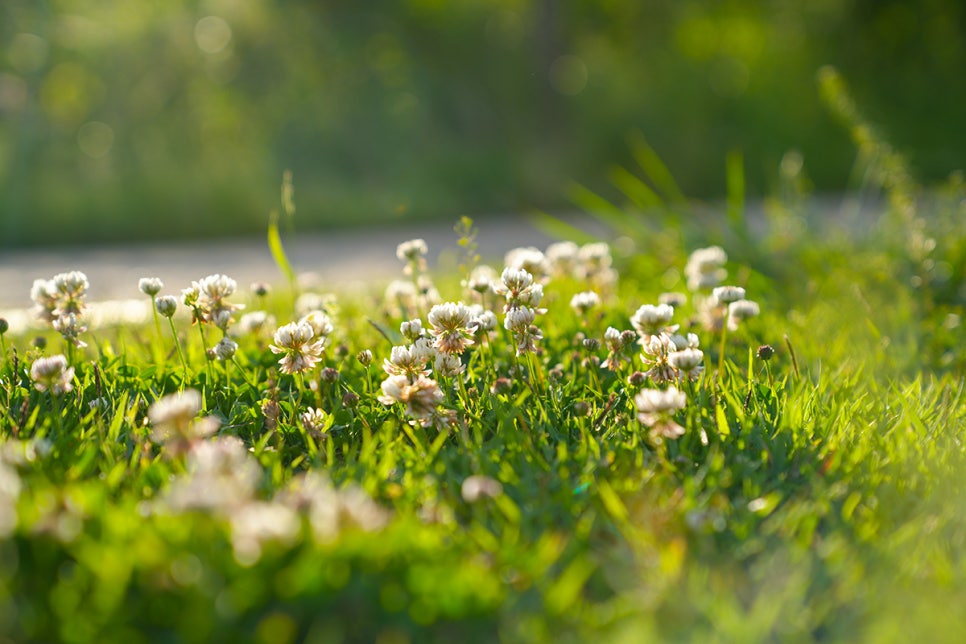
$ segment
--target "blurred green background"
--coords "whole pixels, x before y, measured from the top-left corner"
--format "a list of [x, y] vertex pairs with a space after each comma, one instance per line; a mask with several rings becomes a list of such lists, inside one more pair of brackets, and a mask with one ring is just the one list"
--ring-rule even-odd
[[627, 133], [639, 129], [666, 162], [689, 196], [713, 198], [724, 191], [724, 158], [733, 148], [743, 150], [750, 192], [768, 194], [783, 154], [798, 149], [817, 191], [847, 190], [854, 156], [848, 137], [826, 112], [816, 91], [815, 71], [826, 63], [839, 67], [867, 115], [908, 158], [919, 179], [938, 180], [963, 164], [966, 136], [962, 121], [966, 94], [966, 5], [960, 0], [731, 0], [598, 0], [400, 0], [373, 3], [354, 0], [4, 0], [0, 5], [0, 244], [8, 247], [44, 243], [241, 235], [264, 230], [268, 211], [277, 207], [282, 170], [294, 171], [299, 229], [412, 218], [571, 208], [565, 195], [571, 179], [605, 191], [608, 166], [628, 161]]

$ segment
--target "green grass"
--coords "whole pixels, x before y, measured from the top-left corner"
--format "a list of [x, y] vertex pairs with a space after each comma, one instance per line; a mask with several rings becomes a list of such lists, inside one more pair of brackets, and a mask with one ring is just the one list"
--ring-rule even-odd
[[[432, 373], [443, 393], [434, 421], [424, 426], [378, 398], [392, 346], [405, 344], [399, 324], [417, 315], [428, 329], [428, 302], [404, 315], [377, 284], [369, 292], [320, 301], [333, 325], [321, 363], [300, 376], [284, 374], [270, 346], [275, 325], [254, 335], [228, 327], [239, 346], [232, 362], [208, 361], [203, 352], [223, 335], [213, 324], [173, 318], [187, 370], [166, 321], [88, 329], [79, 336], [89, 347], [72, 346], [49, 328], [42, 349], [31, 335], [4, 335], [0, 395], [0, 633], [13, 641], [315, 641], [906, 641], [911, 637], [958, 643], [966, 628], [966, 511], [966, 402], [962, 340], [966, 243], [962, 233], [962, 184], [925, 197], [901, 174], [901, 161], [872, 136], [863, 138], [872, 189], [885, 189], [884, 211], [850, 236], [801, 225], [806, 201], [792, 177], [754, 234], [745, 218], [740, 156], [729, 159], [728, 223], [719, 225], [673, 197], [676, 188], [641, 146], [643, 180], [626, 171], [614, 174], [640, 204], [612, 205], [584, 190], [582, 201], [605, 225], [616, 226], [614, 288], [597, 286], [603, 304], [583, 317], [569, 307], [571, 296], [590, 287], [586, 278], [570, 275], [546, 281], [538, 352], [517, 356], [512, 335], [502, 327], [504, 298], [488, 292], [484, 303], [500, 320], [488, 340], [465, 349], [463, 377]], [[700, 325], [699, 297], [675, 309], [673, 323], [699, 335], [705, 370], [698, 380], [678, 382], [688, 403], [671, 417], [685, 429], [681, 437], [657, 442], [637, 416], [636, 393], [669, 385], [631, 374], [646, 369], [636, 344], [619, 372], [603, 368], [605, 329], [630, 329], [633, 312], [666, 291], [687, 291], [683, 271], [690, 251], [717, 242], [729, 251], [727, 283], [743, 286], [762, 310], [724, 338]], [[215, 435], [177, 441], [162, 436], [147, 412], [159, 399], [184, 389], [201, 391], [202, 416], [219, 420]], [[463, 258], [460, 269], [435, 278], [441, 301], [475, 301], [460, 283], [476, 260], [470, 222], [462, 221], [454, 240]], [[58, 396], [37, 389], [30, 368], [42, 357], [64, 353], [75, 370], [71, 391]], [[240, 290], [227, 300], [273, 314], [279, 326], [297, 319], [292, 291], [281, 287], [265, 299]], [[222, 478], [203, 479], [199, 459], [217, 445], [235, 458]], [[500, 484], [477, 498], [463, 485], [474, 475]], [[324, 421], [315, 433], [298, 416], [310, 406], [324, 410]], [[539, 220], [558, 232], [587, 236], [545, 216]], [[766, 343], [776, 351], [767, 363], [755, 354]], [[288, 265], [277, 234], [272, 252]], [[374, 355], [368, 368], [356, 356], [366, 349]]]

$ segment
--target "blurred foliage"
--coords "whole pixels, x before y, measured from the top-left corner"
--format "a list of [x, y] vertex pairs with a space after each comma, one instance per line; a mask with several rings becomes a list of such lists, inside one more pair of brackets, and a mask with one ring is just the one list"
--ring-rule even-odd
[[554, 2], [550, 0], [399, 1], [361, 4], [344, 0], [169, 0], [162, 3], [131, 0], [5, 0], [0, 7], [0, 244], [240, 234], [263, 230], [281, 172], [290, 167], [299, 188], [301, 229], [398, 218], [568, 207], [566, 181], [600, 177], [607, 164], [627, 162], [627, 132], [642, 130], [689, 195], [713, 197], [726, 190], [721, 160], [733, 149], [743, 150], [749, 194], [770, 192], [769, 178], [787, 150], [798, 150], [818, 191], [849, 188], [854, 155], [849, 142], [823, 107], [815, 81], [815, 70], [832, 63], [851, 81], [858, 104], [872, 106], [869, 117], [908, 158], [919, 179], [940, 179], [960, 163], [966, 132], [955, 126], [966, 97], [966, 6], [950, 0], [852, 0], [803, 3], [792, 0]]

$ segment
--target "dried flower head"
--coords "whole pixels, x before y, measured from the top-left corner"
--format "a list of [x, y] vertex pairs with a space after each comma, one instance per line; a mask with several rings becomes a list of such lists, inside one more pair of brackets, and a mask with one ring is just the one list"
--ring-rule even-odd
[[324, 347], [323, 341], [314, 339], [314, 330], [308, 323], [294, 322], [278, 328], [274, 335], [274, 344], [269, 347], [272, 352], [284, 355], [279, 361], [282, 372], [289, 374], [301, 373], [313, 368], [321, 361], [321, 357]]
[[73, 387], [72, 382], [74, 375], [74, 368], [68, 366], [66, 357], [62, 355], [56, 355], [44, 358], [39, 358], [32, 363], [31, 370], [31, 377], [37, 390], [43, 392], [49, 390], [52, 395], [58, 396], [71, 391]]

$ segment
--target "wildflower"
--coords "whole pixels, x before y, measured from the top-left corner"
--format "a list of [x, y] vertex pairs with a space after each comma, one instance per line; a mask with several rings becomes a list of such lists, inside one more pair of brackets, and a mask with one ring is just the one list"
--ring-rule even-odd
[[413, 342], [424, 335], [421, 319], [415, 318], [401, 323], [400, 328], [401, 333], [408, 341]]
[[682, 379], [686, 377], [692, 380], [698, 378], [704, 369], [703, 362], [704, 353], [699, 349], [695, 348], [686, 348], [672, 352], [668, 356], [668, 362], [680, 375]]
[[373, 360], [373, 355], [372, 350], [366, 349], [361, 351], [357, 354], [356, 358], [362, 366], [368, 368], [371, 364]]
[[505, 266], [516, 269], [521, 269], [534, 276], [540, 278], [547, 274], [548, 263], [543, 252], [536, 248], [532, 247], [523, 247], [510, 250], [505, 256]]
[[478, 338], [492, 331], [496, 328], [498, 322], [495, 314], [489, 310], [484, 310], [480, 305], [472, 305], [470, 308], [471, 318], [468, 326]]
[[176, 479], [164, 499], [166, 505], [175, 511], [183, 511], [200, 509], [231, 513], [238, 511], [252, 500], [262, 476], [262, 469], [240, 439], [232, 436], [221, 436], [209, 441], [198, 441], [187, 453], [186, 476]]
[[684, 428], [673, 420], [673, 413], [686, 407], [686, 395], [675, 387], [671, 386], [667, 390], [655, 389], [645, 389], [639, 392], [634, 399], [638, 412], [638, 417], [641, 422], [650, 429], [651, 439], [658, 443], [663, 438], [677, 438], [684, 434]]
[[355, 408], [358, 404], [360, 399], [359, 395], [351, 391], [347, 391], [343, 396], [342, 401], [342, 405], [347, 408]]
[[667, 304], [660, 304], [656, 306], [647, 304], [640, 307], [630, 319], [631, 323], [645, 342], [647, 337], [660, 333], [665, 330], [673, 317], [674, 311], [673, 307]]
[[52, 324], [53, 328], [62, 335], [65, 339], [76, 347], [81, 348], [88, 346], [78, 338], [79, 333], [85, 332], [88, 328], [82, 324], [75, 313], [70, 313], [57, 317]]
[[587, 291], [575, 294], [570, 301], [570, 306], [580, 315], [586, 315], [588, 311], [600, 305], [600, 297], [595, 291]]
[[535, 318], [535, 310], [527, 307], [510, 309], [507, 313], [504, 322], [504, 327], [513, 333], [517, 345], [516, 352], [518, 356], [536, 350], [536, 341], [542, 340], [542, 335], [539, 329], [533, 325]]
[[582, 342], [583, 347], [589, 351], [596, 352], [600, 347], [600, 341], [596, 338], [584, 338]]
[[238, 344], [227, 337], [223, 337], [213, 349], [215, 357], [220, 361], [224, 362], [232, 359], [238, 348]]
[[742, 299], [745, 297], [745, 289], [737, 286], [721, 286], [713, 289], [712, 296], [714, 302], [721, 305], [727, 305]]
[[740, 322], [752, 317], [760, 315], [760, 306], [755, 302], [750, 300], [741, 299], [731, 302], [728, 306], [728, 318], [729, 330], [736, 331]]
[[727, 256], [722, 248], [715, 246], [695, 250], [690, 256], [684, 270], [687, 280], [688, 288], [692, 291], [696, 291], [715, 287], [726, 278], [727, 274], [723, 267], [727, 260]]
[[168, 295], [163, 296], [159, 296], [155, 298], [155, 306], [158, 313], [165, 317], [170, 318], [173, 316], [177, 307], [177, 300], [174, 296]]
[[231, 313], [243, 307], [240, 305], [227, 302], [227, 298], [231, 296], [237, 288], [237, 283], [229, 277], [221, 274], [214, 274], [206, 277], [197, 283], [198, 293], [198, 305], [204, 316], [204, 320], [212, 323], [222, 330], [226, 329], [231, 320]]
[[317, 438], [322, 438], [328, 427], [327, 421], [330, 417], [324, 410], [317, 408], [310, 407], [300, 415], [300, 419], [304, 428], [312, 435]]
[[48, 322], [52, 322], [57, 317], [58, 299], [51, 286], [48, 280], [39, 279], [35, 280], [31, 289], [31, 298], [36, 306], [36, 312], [38, 317]]
[[644, 374], [658, 384], [675, 380], [678, 374], [669, 361], [669, 354], [677, 349], [668, 334], [663, 333], [656, 335], [652, 335], [643, 343], [642, 354], [643, 361], [651, 368]]
[[197, 307], [200, 299], [200, 287], [198, 282], [193, 282], [191, 286], [184, 289], [182, 289], [182, 300], [183, 304], [193, 309]]
[[58, 297], [57, 315], [61, 316], [71, 314], [80, 315], [84, 307], [83, 300], [89, 285], [86, 275], [78, 270], [65, 273], [61, 273], [54, 276], [47, 286], [49, 290]]
[[508, 378], [502, 377], [495, 380], [491, 386], [491, 393], [495, 394], [504, 394], [509, 393], [512, 389], [512, 381]]
[[401, 261], [411, 263], [423, 261], [428, 252], [428, 247], [424, 239], [414, 239], [398, 244], [396, 251], [396, 256]]
[[438, 374], [447, 377], [453, 377], [457, 376], [463, 372], [465, 368], [458, 356], [454, 354], [449, 354], [440, 352], [436, 356], [434, 363], [434, 371]]
[[250, 289], [254, 295], [261, 298], [266, 296], [270, 292], [271, 288], [269, 284], [263, 281], [255, 281], [250, 285]]
[[0, 317], [0, 335], [4, 335], [8, 332], [10, 327], [8, 322], [6, 318]]
[[460, 354], [469, 346], [473, 344], [473, 331], [469, 328], [470, 318], [469, 309], [461, 302], [447, 302], [433, 307], [428, 314], [428, 319], [432, 328], [430, 333], [435, 339], [435, 347], [440, 353], [455, 354]]
[[770, 345], [765, 344], [758, 347], [757, 352], [757, 357], [762, 360], [768, 362], [771, 358], [775, 352], [774, 348]]
[[548, 246], [545, 252], [545, 257], [549, 266], [551, 274], [557, 277], [575, 277], [577, 269], [579, 248], [576, 243], [569, 241], [560, 241], [552, 244]]
[[666, 292], [659, 295], [658, 302], [661, 304], [666, 304], [675, 308], [679, 308], [685, 305], [687, 301], [687, 297], [684, 293], [676, 292]]
[[429, 375], [426, 365], [429, 360], [435, 358], [435, 352], [426, 346], [425, 339], [420, 339], [419, 343], [407, 346], [394, 346], [391, 351], [390, 358], [384, 360], [383, 368], [388, 375], [403, 375], [413, 380], [422, 375]]
[[406, 414], [418, 421], [424, 427], [432, 424], [436, 411], [436, 406], [443, 401], [443, 394], [436, 381], [420, 375], [412, 383], [405, 375], [390, 375], [381, 385], [382, 394], [377, 399], [384, 404], [391, 405], [397, 402], [403, 403], [406, 407]]
[[334, 328], [332, 323], [330, 317], [320, 310], [316, 310], [308, 313], [299, 319], [299, 323], [308, 323], [313, 329], [315, 337], [327, 342], [327, 336], [333, 332]]
[[153, 429], [152, 438], [155, 442], [163, 444], [174, 454], [184, 453], [200, 439], [212, 434], [219, 428], [219, 421], [212, 416], [196, 419], [202, 407], [201, 395], [197, 390], [187, 389], [180, 393], [166, 396], [153, 403], [148, 411], [148, 417]]
[[263, 544], [274, 541], [289, 546], [297, 539], [302, 522], [294, 510], [284, 505], [261, 501], [252, 501], [244, 504], [230, 514], [232, 546], [235, 558], [241, 565], [250, 565], [256, 563], [262, 556]]
[[415, 284], [410, 281], [398, 280], [394, 280], [387, 286], [384, 297], [391, 314], [397, 316], [407, 316], [415, 312], [418, 306], [419, 297], [419, 293]]
[[478, 265], [471, 272], [466, 284], [467, 288], [481, 295], [481, 296], [492, 291], [494, 282], [497, 278], [496, 271], [491, 267], [487, 265]]
[[279, 363], [283, 372], [289, 374], [301, 373], [314, 368], [321, 358], [324, 347], [324, 342], [320, 340], [313, 340], [314, 334], [312, 326], [307, 323], [293, 322], [278, 328], [274, 335], [274, 344], [269, 347], [274, 354], [284, 354]]
[[73, 390], [72, 380], [74, 376], [74, 368], [68, 366], [66, 357], [62, 355], [55, 355], [47, 358], [39, 358], [32, 363], [31, 370], [31, 377], [37, 390], [41, 392], [50, 391], [52, 395], [58, 396]]
[[273, 327], [275, 324], [275, 318], [264, 311], [252, 311], [241, 316], [237, 324], [238, 332], [244, 335], [250, 335], [259, 334], [266, 329]]
[[321, 382], [328, 384], [332, 384], [337, 383], [340, 379], [340, 374], [338, 370], [334, 368], [330, 367], [326, 367], [321, 370], [320, 377]]
[[464, 480], [461, 487], [461, 494], [464, 500], [468, 503], [474, 503], [483, 498], [495, 498], [499, 496], [503, 493], [502, 485], [496, 480], [488, 476], [476, 475], [472, 475]]
[[146, 295], [153, 298], [155, 296], [163, 289], [163, 282], [158, 278], [154, 277], [152, 278], [140, 278], [138, 284], [139, 290]]

